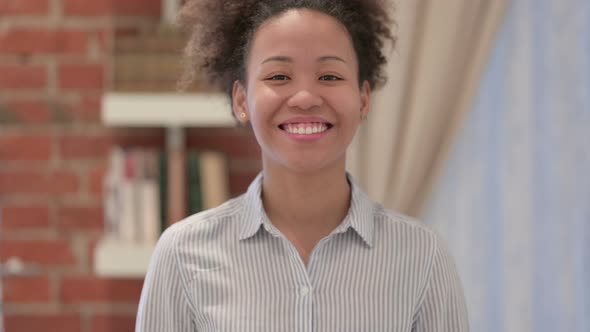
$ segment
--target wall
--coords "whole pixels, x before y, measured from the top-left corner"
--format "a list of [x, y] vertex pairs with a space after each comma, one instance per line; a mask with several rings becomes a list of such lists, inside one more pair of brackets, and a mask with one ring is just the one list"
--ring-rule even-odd
[[[109, 87], [111, 56], [110, 46], [115, 35], [147, 33], [160, 16], [160, 0], [121, 0], [112, 3], [105, 0], [0, 0], [0, 219], [0, 258], [2, 262], [12, 256], [21, 257], [27, 264], [39, 266], [41, 272], [34, 276], [4, 279], [4, 301], [5, 327], [7, 332], [27, 331], [70, 332], [131, 331], [143, 280], [122, 280], [96, 277], [92, 271], [93, 248], [102, 233], [103, 223], [101, 188], [109, 150], [114, 145], [156, 147], [164, 147], [164, 131], [160, 129], [106, 129], [100, 122], [101, 96]], [[217, 149], [228, 153], [231, 158], [231, 188], [234, 196], [243, 191], [260, 168], [255, 141], [246, 130], [224, 129], [190, 129], [188, 147]]]

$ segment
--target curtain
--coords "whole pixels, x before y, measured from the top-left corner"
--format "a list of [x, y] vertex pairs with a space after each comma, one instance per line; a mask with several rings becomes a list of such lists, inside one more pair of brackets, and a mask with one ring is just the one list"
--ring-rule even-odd
[[590, 332], [590, 2], [586, 0], [513, 0], [472, 110], [422, 216], [445, 236], [456, 259], [458, 269], [464, 284], [473, 332], [551, 332], [555, 331]]
[[374, 95], [368, 121], [361, 126], [348, 154], [348, 169], [369, 194], [387, 207], [412, 215], [417, 214], [429, 192], [432, 182], [446, 158], [448, 148], [468, 109], [487, 59], [496, 29], [503, 16], [507, 0], [445, 0], [398, 0], [393, 14], [397, 22], [398, 43], [390, 56], [387, 70], [389, 79], [388, 84]]

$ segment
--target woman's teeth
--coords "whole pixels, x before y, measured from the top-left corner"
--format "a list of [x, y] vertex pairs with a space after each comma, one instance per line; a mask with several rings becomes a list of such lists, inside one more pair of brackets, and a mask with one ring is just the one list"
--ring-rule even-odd
[[312, 124], [287, 124], [283, 126], [284, 130], [292, 134], [307, 135], [315, 134], [324, 132], [329, 129], [326, 124], [322, 123], [314, 123]]

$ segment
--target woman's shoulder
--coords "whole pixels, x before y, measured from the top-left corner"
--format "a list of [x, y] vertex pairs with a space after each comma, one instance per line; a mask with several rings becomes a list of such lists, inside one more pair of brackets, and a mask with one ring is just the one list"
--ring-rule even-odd
[[417, 218], [407, 215], [397, 211], [389, 209], [379, 204], [376, 204], [375, 213], [376, 218], [381, 219], [385, 223], [391, 226], [395, 226], [400, 227], [409, 228], [419, 232], [423, 232], [430, 233], [434, 232], [432, 228], [421, 220]]
[[387, 209], [381, 205], [377, 205], [375, 212], [375, 220], [376, 226], [380, 229], [378, 233], [381, 232], [386, 236], [403, 236], [406, 241], [412, 240], [416, 242], [420, 242], [434, 247], [440, 245], [440, 234], [433, 228], [420, 219], [410, 216], [394, 210]]
[[235, 198], [233, 198], [214, 208], [202, 211], [187, 217], [169, 226], [162, 234], [161, 240], [178, 241], [187, 240], [192, 241], [196, 238], [211, 238], [212, 235], [222, 233], [224, 229], [232, 228], [234, 220], [238, 220], [243, 206], [244, 194]]

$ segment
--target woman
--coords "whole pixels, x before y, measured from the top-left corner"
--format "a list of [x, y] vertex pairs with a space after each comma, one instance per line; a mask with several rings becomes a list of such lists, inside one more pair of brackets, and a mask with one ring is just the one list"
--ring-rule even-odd
[[186, 5], [181, 16], [183, 24], [193, 29], [187, 51], [192, 68], [200, 68], [230, 92], [234, 114], [241, 124], [250, 124], [261, 148], [263, 169], [245, 194], [218, 207], [192, 216], [168, 228], [159, 241], [146, 277], [137, 319], [136, 331], [440, 331], [456, 332], [468, 330], [463, 294], [452, 260], [435, 233], [417, 221], [385, 209], [368, 198], [345, 171], [345, 153], [357, 129], [369, 112], [371, 91], [383, 82], [382, 67], [386, 60], [381, 50], [386, 39], [392, 39], [385, 5], [377, 0], [280, 0], [243, 1], [195, 0]]

